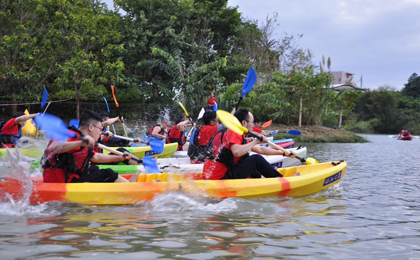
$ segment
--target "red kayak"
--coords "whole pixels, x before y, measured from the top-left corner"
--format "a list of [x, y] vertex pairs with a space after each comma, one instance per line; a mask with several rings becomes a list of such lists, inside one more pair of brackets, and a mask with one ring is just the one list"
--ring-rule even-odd
[[402, 140], [411, 141], [412, 140], [412, 136], [411, 135], [409, 136], [400, 136], [399, 135], [398, 140]]

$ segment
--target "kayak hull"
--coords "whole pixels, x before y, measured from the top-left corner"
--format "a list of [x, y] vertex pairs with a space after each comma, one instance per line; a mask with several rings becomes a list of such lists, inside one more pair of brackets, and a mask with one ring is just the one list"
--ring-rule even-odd
[[[200, 173], [194, 174], [141, 174], [136, 182], [124, 183], [42, 183], [42, 177], [32, 177], [32, 191], [29, 201], [34, 204], [39, 204], [52, 201], [68, 202], [99, 205], [126, 205], [150, 201], [158, 195], [168, 192], [182, 192], [191, 196], [203, 196], [222, 199], [230, 197], [247, 198], [298, 196], [318, 192], [338, 183], [344, 177], [347, 167], [347, 162], [331, 162], [278, 169], [285, 178], [240, 179], [234, 180], [196, 180], [201, 177]], [[25, 196], [25, 186], [19, 181], [11, 179], [0, 182], [0, 200], [21, 199]], [[133, 175], [124, 175], [125, 178], [129, 178]]]
[[[156, 161], [161, 172], [172, 173], [200, 172], [204, 171], [203, 170], [203, 164], [191, 164], [189, 158], [158, 158]], [[264, 156], [265, 158], [273, 167], [280, 168], [295, 166], [302, 164], [298, 159], [294, 158], [279, 156], [273, 156]], [[141, 165], [131, 165], [119, 164], [117, 165], [97, 165], [102, 169], [110, 168], [117, 172], [121, 174], [132, 174], [140, 171], [144, 173], [146, 172], [145, 168]], [[286, 150], [294, 153], [301, 158], [306, 157], [307, 148], [305, 147], [289, 149]]]
[[[176, 151], [178, 147], [178, 143], [173, 143], [169, 144], [165, 144], [164, 146], [164, 150], [161, 154], [157, 154], [153, 151], [152, 150], [150, 146], [136, 147], [122, 147], [124, 148], [139, 158], [143, 158], [145, 155], [162, 158], [171, 157]], [[44, 152], [39, 149], [35, 148], [22, 148], [18, 150], [24, 155], [31, 158], [39, 158], [41, 157], [43, 153]], [[7, 156], [7, 152], [6, 148], [0, 148], [0, 158], [6, 156]], [[108, 154], [110, 152], [105, 150], [104, 149], [104, 154]], [[117, 149], [120, 147], [112, 147], [112, 149]], [[14, 148], [10, 150], [14, 152]]]
[[[164, 144], [164, 150], [162, 153], [158, 154], [155, 152], [151, 150], [153, 149], [149, 146], [133, 147], [122, 147], [132, 154], [139, 158], [143, 158], [145, 156], [149, 156], [163, 158], [170, 157], [175, 153], [178, 148], [178, 144], [176, 143], [172, 143], [168, 144]], [[105, 150], [104, 149], [104, 153], [107, 154], [110, 152]], [[120, 147], [112, 147], [112, 149], [117, 149]]]
[[398, 139], [399, 140], [407, 141], [411, 141], [412, 140], [412, 136], [407, 136], [403, 137], [399, 136]]

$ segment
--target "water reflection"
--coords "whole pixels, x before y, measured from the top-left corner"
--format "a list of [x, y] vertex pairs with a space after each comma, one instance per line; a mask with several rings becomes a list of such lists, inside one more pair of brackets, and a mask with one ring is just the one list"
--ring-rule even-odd
[[[308, 155], [322, 162], [343, 159], [349, 163], [346, 175], [338, 185], [318, 193], [294, 198], [268, 198], [248, 200], [233, 198], [223, 200], [211, 199], [201, 196], [174, 192], [161, 195], [150, 202], [131, 206], [107, 206], [99, 207], [65, 203], [51, 203], [39, 205], [0, 203], [0, 241], [1, 259], [67, 258], [102, 259], [122, 258], [127, 259], [344, 259], [401, 259], [420, 258], [420, 207], [418, 203], [420, 198], [418, 178], [420, 170], [420, 163], [416, 158], [420, 151], [418, 138], [408, 143], [382, 136], [368, 136], [372, 143], [360, 144], [305, 144], [308, 148]], [[401, 155], [403, 150], [408, 154]]]

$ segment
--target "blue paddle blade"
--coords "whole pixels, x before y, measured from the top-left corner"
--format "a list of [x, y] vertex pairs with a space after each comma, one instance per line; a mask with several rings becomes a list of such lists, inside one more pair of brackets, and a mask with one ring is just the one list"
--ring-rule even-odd
[[47, 101], [48, 95], [48, 93], [44, 84], [43, 88], [43, 92], [41, 104], [41, 109], [43, 109]]
[[288, 130], [290, 131], [286, 131], [286, 133], [293, 135], [301, 135], [301, 131], [297, 130]]
[[158, 154], [162, 153], [164, 150], [164, 145], [163, 141], [162, 141], [158, 139], [152, 139], [151, 141], [150, 139], [150, 144], [149, 144], [153, 152], [157, 153]]
[[274, 136], [276, 134], [278, 134], [276, 133], [280, 130], [277, 130], [270, 132], [270, 135]]
[[52, 139], [64, 142], [70, 137], [75, 137], [75, 133], [69, 130], [68, 129], [66, 124], [59, 118], [53, 115], [49, 114], [38, 114], [34, 119], [35, 122], [44, 133], [45, 135], [51, 139]]
[[69, 123], [69, 127], [74, 126], [76, 128], [80, 127], [79, 126], [79, 120], [75, 119], [72, 119]]
[[249, 70], [243, 86], [241, 97], [244, 97], [245, 94], [249, 93], [252, 89], [256, 81], [257, 77], [257, 75], [253, 67], [249, 67], [251, 68]]
[[108, 113], [110, 113], [110, 111], [108, 103], [105, 97], [103, 97], [104, 100], [106, 104]]
[[218, 108], [217, 102], [215, 102], [214, 105], [213, 110], [217, 112]]
[[160, 173], [160, 170], [155, 159], [153, 157], [149, 156], [144, 156], [142, 160], [143, 160], [143, 165], [148, 173]]

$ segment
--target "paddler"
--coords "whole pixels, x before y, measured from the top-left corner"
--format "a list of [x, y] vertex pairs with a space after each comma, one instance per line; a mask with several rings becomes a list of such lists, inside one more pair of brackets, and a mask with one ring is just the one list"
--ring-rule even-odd
[[12, 118], [3, 124], [0, 131], [1, 135], [0, 136], [0, 141], [3, 149], [4, 148], [8, 147], [10, 148], [15, 147], [21, 136], [22, 127], [26, 124], [27, 120], [32, 119], [37, 115], [37, 113], [33, 114], [26, 115], [22, 112], [18, 112], [14, 114]]
[[103, 128], [101, 117], [98, 113], [87, 109], [81, 116], [78, 128], [72, 127], [70, 131], [72, 131], [76, 134], [76, 138], [70, 138], [64, 143], [51, 140], [46, 149], [41, 162], [44, 169], [43, 174], [44, 182], [57, 183], [72, 183], [95, 182], [135, 182], [139, 173], [135, 174], [128, 180], [122, 177], [116, 172], [111, 169], [99, 169], [98, 166], [90, 165], [91, 162], [96, 163], [109, 163], [122, 161], [131, 159], [131, 154], [124, 153], [125, 157], [107, 155], [95, 152], [93, 149], [100, 135]]
[[170, 122], [167, 118], [163, 119], [161, 123], [155, 125], [150, 128], [148, 138], [154, 138], [162, 140], [165, 140], [166, 136], [168, 132], [168, 128], [170, 124]]
[[[273, 177], [281, 177], [283, 176], [270, 165], [261, 154], [268, 155], [281, 155], [295, 158], [295, 154], [285, 155], [282, 151], [257, 145], [263, 143], [267, 143], [267, 138], [262, 136], [263, 140], [262, 142], [257, 138], [250, 142], [245, 139], [245, 135], [240, 135], [231, 130], [225, 132], [220, 132], [213, 138], [213, 157], [216, 159], [206, 159], [203, 168], [203, 178], [212, 180], [225, 179], [244, 179], [250, 177], [254, 178]], [[254, 124], [254, 118], [252, 113], [246, 109], [240, 109], [233, 114], [245, 128], [252, 132]], [[247, 154], [250, 150], [259, 154], [251, 155]]]

